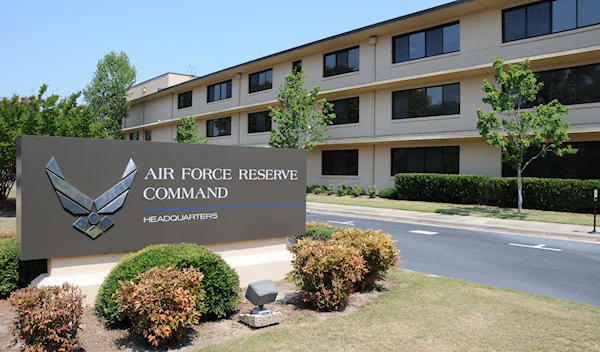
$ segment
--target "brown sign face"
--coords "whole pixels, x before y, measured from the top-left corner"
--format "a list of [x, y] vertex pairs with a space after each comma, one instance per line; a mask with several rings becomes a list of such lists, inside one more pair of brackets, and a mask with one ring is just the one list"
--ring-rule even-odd
[[23, 136], [18, 139], [17, 184], [17, 237], [21, 250], [21, 259], [25, 260], [132, 251], [141, 249], [151, 244], [188, 242], [206, 245], [296, 235], [305, 231], [306, 152], [301, 150], [186, 144]]

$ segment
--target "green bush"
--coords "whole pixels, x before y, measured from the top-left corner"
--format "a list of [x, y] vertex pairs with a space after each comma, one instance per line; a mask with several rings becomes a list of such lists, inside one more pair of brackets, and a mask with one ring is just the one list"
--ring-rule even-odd
[[352, 188], [346, 183], [339, 183], [337, 189], [337, 194], [338, 196], [342, 196], [351, 195], [352, 193]]
[[376, 185], [372, 185], [368, 187], [368, 190], [369, 198], [375, 198], [377, 194], [377, 189]]
[[16, 313], [12, 328], [12, 332], [16, 339], [23, 344], [21, 350], [29, 352], [60, 351], [68, 352], [73, 351], [79, 346], [78, 332], [82, 317], [84, 296], [78, 287], [65, 283], [61, 286], [53, 286], [39, 287], [29, 286], [11, 294], [9, 301], [10, 305], [15, 307]]
[[205, 291], [204, 303], [198, 306], [202, 314], [214, 318], [221, 318], [234, 311], [240, 300], [240, 286], [238, 274], [218, 255], [204, 247], [193, 244], [166, 244], [149, 246], [140, 251], [124, 256], [111, 271], [102, 284], [97, 295], [94, 308], [95, 312], [101, 321], [110, 324], [118, 324], [124, 322], [126, 318], [125, 313], [119, 311], [115, 298], [115, 294], [119, 288], [119, 281], [136, 280], [137, 275], [145, 272], [154, 266], [165, 267], [186, 268], [193, 267], [201, 271], [204, 276], [200, 287]]
[[8, 237], [0, 240], [0, 298], [7, 297], [10, 293], [28, 285], [34, 279], [39, 275], [47, 272], [47, 261], [43, 260], [21, 261], [18, 256], [18, 246], [15, 237]]
[[327, 189], [323, 186], [321, 185], [317, 185], [312, 189], [312, 193], [315, 194], [322, 194], [327, 193]]
[[355, 197], [357, 197], [365, 194], [364, 189], [359, 185], [354, 185], [352, 188], [351, 194]]
[[137, 283], [132, 280], [120, 282], [120, 287], [117, 291], [116, 300], [120, 312], [124, 312], [133, 323], [134, 332], [141, 334], [153, 345], [157, 346], [181, 337], [183, 329], [198, 323], [201, 313], [197, 307], [201, 304], [205, 293], [201, 287], [202, 273], [194, 268], [181, 269], [154, 267], [136, 277]]
[[341, 228], [331, 236], [331, 242], [346, 246], [350, 246], [359, 250], [361, 255], [365, 261], [366, 272], [362, 280], [356, 283], [360, 290], [369, 289], [373, 287], [377, 279], [391, 268], [396, 266], [400, 263], [399, 252], [395, 244], [397, 242], [393, 240], [389, 234], [385, 234], [380, 230], [369, 230], [363, 231], [357, 228]]
[[386, 188], [382, 190], [381, 190], [379, 194], [380, 199], [381, 198], [392, 199], [397, 199], [398, 197], [396, 190], [391, 188]]
[[299, 240], [303, 238], [310, 238], [317, 241], [326, 241], [330, 239], [332, 234], [338, 229], [325, 222], [307, 222], [306, 225], [306, 231], [304, 234], [290, 237], [290, 241], [293, 245]]
[[395, 174], [395, 186], [399, 199], [464, 204], [478, 204], [485, 193], [488, 182], [488, 177], [477, 175], [456, 175], [434, 174]]
[[327, 242], [321, 242], [308, 238], [300, 240], [289, 249], [294, 255], [291, 276], [296, 283], [303, 300], [310, 303], [319, 310], [336, 310], [347, 303], [356, 283], [362, 279], [365, 272], [364, 260], [361, 256], [359, 250], [351, 246]]
[[311, 184], [308, 184], [307, 187], [307, 193], [312, 193], [313, 190], [315, 186]]
[[335, 194], [335, 185], [332, 184], [328, 186], [327, 191], [327, 195], [331, 195]]

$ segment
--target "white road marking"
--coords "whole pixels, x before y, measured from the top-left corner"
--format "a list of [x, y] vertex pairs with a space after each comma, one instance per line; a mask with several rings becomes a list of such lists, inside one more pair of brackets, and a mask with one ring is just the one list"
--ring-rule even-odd
[[427, 235], [431, 236], [432, 235], [436, 235], [440, 233], [436, 232], [420, 230], [414, 230], [409, 232], [413, 233]]
[[337, 224], [347, 225], [354, 226], [354, 221], [345, 221], [347, 222], [333, 221], [329, 220], [326, 222]]
[[553, 248], [549, 248], [544, 244], [534, 245], [536, 246], [530, 245], [525, 245], [521, 244], [509, 243], [510, 246], [515, 246], [528, 248], [537, 249], [547, 250], [552, 251], [556, 251], [560, 252], [562, 251], [561, 249]]

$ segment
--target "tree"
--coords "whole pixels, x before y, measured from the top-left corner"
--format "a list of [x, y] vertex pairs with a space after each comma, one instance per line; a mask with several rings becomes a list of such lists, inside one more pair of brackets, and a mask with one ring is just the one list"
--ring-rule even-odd
[[[512, 165], [517, 172], [518, 192], [518, 213], [522, 213], [523, 200], [522, 193], [522, 173], [532, 161], [549, 153], [555, 153], [558, 157], [567, 154], [574, 154], [578, 151], [569, 145], [563, 146], [569, 140], [568, 131], [571, 124], [562, 121], [562, 116], [568, 114], [569, 110], [555, 99], [546, 104], [540, 103], [531, 110], [526, 108], [534, 102], [544, 83], [538, 83], [535, 76], [529, 68], [529, 60], [513, 65], [508, 65], [507, 71], [503, 71], [503, 61], [497, 56], [492, 64], [496, 72], [494, 77], [500, 89], [485, 79], [482, 89], [487, 95], [482, 101], [490, 105], [493, 110], [485, 113], [479, 108], [477, 112], [478, 119], [477, 128], [488, 144], [502, 148], [503, 160]], [[531, 154], [527, 155], [528, 150]]]
[[132, 87], [136, 80], [136, 68], [130, 64], [128, 56], [123, 52], [118, 54], [111, 52], [102, 59], [98, 61], [97, 68], [89, 85], [84, 89], [83, 93], [85, 100], [90, 106], [93, 112], [103, 121], [105, 134], [107, 138], [111, 138], [120, 139], [122, 136], [121, 132], [123, 119], [129, 115], [128, 90]]
[[174, 141], [180, 143], [203, 144], [210, 144], [208, 138], [205, 136], [200, 136], [198, 132], [198, 126], [194, 117], [182, 117], [180, 125], [177, 128], [177, 136], [174, 137]]
[[273, 120], [277, 124], [277, 128], [271, 130], [269, 143], [270, 147], [306, 149], [310, 152], [314, 147], [315, 143], [321, 142], [328, 125], [332, 124], [335, 117], [333, 105], [324, 99], [317, 100], [317, 96], [320, 90], [320, 86], [315, 86], [309, 93], [303, 86], [305, 76], [302, 71], [296, 71], [285, 76], [285, 82], [280, 88], [280, 92], [277, 98], [280, 106], [274, 108], [269, 106], [270, 114]]
[[3, 97], [0, 101], [0, 201], [5, 200], [14, 184], [16, 179], [16, 146], [17, 137], [23, 135], [34, 135], [57, 136], [87, 138], [98, 138], [103, 136], [102, 128], [98, 123], [95, 116], [87, 105], [81, 105], [76, 102], [82, 93], [75, 93], [68, 97], [61, 99], [58, 95], [44, 96], [48, 86], [42, 84], [37, 95], [28, 97], [20, 97], [16, 95], [10, 98]]

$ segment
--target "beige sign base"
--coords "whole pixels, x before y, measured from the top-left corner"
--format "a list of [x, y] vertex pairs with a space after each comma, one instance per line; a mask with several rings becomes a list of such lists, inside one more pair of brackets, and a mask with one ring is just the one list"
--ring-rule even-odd
[[[240, 277], [240, 287], [246, 287], [250, 282], [269, 279], [276, 281], [282, 280], [291, 269], [292, 254], [286, 249], [286, 237], [280, 238], [211, 245], [205, 246], [222, 256], [225, 261], [236, 270]], [[86, 296], [86, 304], [93, 304], [98, 290], [104, 279], [125, 253], [113, 253], [109, 254], [73, 257], [48, 259], [48, 274], [41, 275], [31, 283], [35, 286], [42, 286], [59, 285], [65, 282], [78, 285]]]

